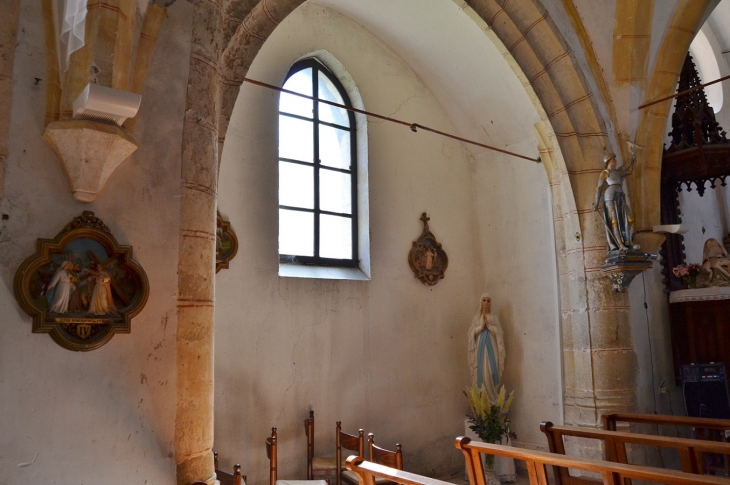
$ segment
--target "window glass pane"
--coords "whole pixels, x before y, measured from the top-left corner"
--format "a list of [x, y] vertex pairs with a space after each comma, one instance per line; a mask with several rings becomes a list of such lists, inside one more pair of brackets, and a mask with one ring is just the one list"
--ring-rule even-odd
[[349, 131], [339, 129], [323, 125], [319, 125], [319, 157], [322, 164], [325, 165], [348, 170], [350, 169], [351, 161], [350, 157], [351, 153], [350, 145], [351, 135]]
[[314, 208], [314, 170], [313, 166], [306, 166], [283, 161], [279, 161], [279, 204], [281, 205], [312, 209]]
[[351, 195], [351, 175], [320, 168], [320, 209], [326, 211], [350, 214], [352, 210]]
[[313, 248], [314, 244], [314, 214], [312, 213], [279, 209], [279, 254], [306, 256], [313, 256], [314, 252]]
[[[343, 126], [350, 127], [348, 112], [344, 109], [322, 103], [319, 103], [319, 116], [320, 120], [337, 124]], [[326, 75], [318, 72], [318, 98], [334, 102], [340, 104], [345, 104], [343, 99], [335, 86]]]
[[320, 256], [325, 258], [348, 259], [352, 259], [352, 222], [350, 218], [327, 215], [320, 215]]
[[[281, 93], [280, 100], [280, 111], [310, 118], [313, 117], [313, 102], [312, 100], [285, 93]], [[286, 81], [283, 87], [285, 89], [309, 96], [313, 96], [312, 89], [312, 69], [308, 68], [297, 72]]]
[[313, 123], [309, 121], [300, 120], [283, 115], [279, 115], [279, 157], [293, 159], [308, 162], [313, 162]]

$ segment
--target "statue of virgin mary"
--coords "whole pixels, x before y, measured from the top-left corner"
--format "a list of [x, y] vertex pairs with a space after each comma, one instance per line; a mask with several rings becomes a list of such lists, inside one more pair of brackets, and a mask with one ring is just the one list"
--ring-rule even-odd
[[505, 351], [503, 336], [503, 331], [497, 316], [491, 313], [491, 299], [486, 292], [481, 298], [479, 311], [475, 315], [468, 333], [468, 353], [472, 384], [485, 387], [490, 400], [496, 400], [504, 367]]
[[[472, 384], [479, 386], [484, 386], [491, 402], [496, 401], [504, 368], [505, 356], [505, 350], [502, 327], [497, 316], [491, 313], [491, 299], [488, 293], [484, 293], [481, 297], [479, 311], [475, 314], [468, 332], [468, 353]], [[500, 482], [516, 482], [516, 470], [513, 458], [496, 456], [495, 461], [495, 472]], [[511, 445], [509, 437], [505, 436], [501, 444]], [[470, 431], [466, 425], [466, 434]]]

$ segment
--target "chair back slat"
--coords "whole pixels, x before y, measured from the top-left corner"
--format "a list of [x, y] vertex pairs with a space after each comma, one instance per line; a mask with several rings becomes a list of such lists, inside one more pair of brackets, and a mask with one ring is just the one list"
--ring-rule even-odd
[[369, 460], [374, 463], [401, 470], [403, 469], [402, 456], [401, 444], [396, 444], [396, 451], [387, 450], [374, 444], [374, 433], [368, 433], [368, 442]]
[[344, 449], [358, 452], [358, 456], [364, 456], [364, 430], [360, 429], [358, 436], [349, 434], [341, 431], [339, 433], [340, 447]]

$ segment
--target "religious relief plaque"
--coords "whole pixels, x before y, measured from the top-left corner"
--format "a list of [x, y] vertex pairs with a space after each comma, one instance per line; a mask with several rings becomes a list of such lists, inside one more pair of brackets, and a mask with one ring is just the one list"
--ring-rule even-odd
[[219, 212], [217, 218], [216, 243], [216, 274], [222, 269], [229, 269], [229, 263], [236, 255], [238, 248], [238, 242], [235, 233], [230, 226], [230, 222], [224, 221]]
[[420, 219], [423, 223], [424, 227], [421, 235], [413, 244], [408, 256], [408, 261], [410, 266], [416, 277], [423, 283], [430, 286], [434, 286], [443, 278], [448, 265], [448, 258], [440, 243], [438, 243], [435, 237], [430, 231], [428, 223], [430, 219], [424, 211]]
[[55, 342], [67, 349], [77, 351], [87, 351], [97, 349], [106, 343], [117, 333], [130, 333], [130, 320], [143, 309], [149, 294], [149, 284], [145, 272], [132, 258], [132, 247], [119, 245], [107, 226], [90, 211], [84, 211], [81, 216], [75, 218], [53, 239], [38, 239], [36, 253], [25, 260], [17, 270], [14, 281], [14, 290], [17, 299], [24, 311], [33, 317], [33, 333], [49, 333]]

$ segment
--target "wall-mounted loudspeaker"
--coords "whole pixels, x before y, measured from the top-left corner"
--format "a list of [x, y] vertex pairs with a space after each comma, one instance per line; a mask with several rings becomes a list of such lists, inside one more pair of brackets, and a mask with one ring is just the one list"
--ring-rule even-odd
[[702, 417], [724, 419], [730, 419], [730, 399], [724, 363], [718, 363], [682, 365], [681, 369], [684, 397], [687, 415], [691, 417]]

